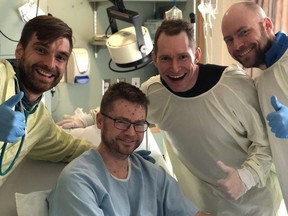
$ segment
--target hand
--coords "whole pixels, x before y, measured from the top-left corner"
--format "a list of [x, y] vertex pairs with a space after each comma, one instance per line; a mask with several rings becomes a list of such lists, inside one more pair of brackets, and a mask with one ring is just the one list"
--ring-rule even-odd
[[151, 155], [150, 157], [151, 151], [145, 150], [139, 150], [134, 152], [138, 154], [148, 161], [154, 164], [156, 163], [156, 161]]
[[241, 196], [247, 192], [246, 186], [245, 185], [242, 181], [239, 175], [237, 170], [224, 164], [223, 162], [219, 161], [218, 160], [217, 164], [220, 169], [226, 174], [226, 178], [218, 180], [217, 182], [220, 190], [227, 198], [230, 198], [236, 200], [241, 197]]
[[65, 129], [78, 128], [84, 128], [86, 127], [94, 124], [94, 120], [92, 116], [89, 114], [83, 113], [82, 109], [81, 108], [77, 108], [75, 111], [75, 115], [64, 115], [64, 119], [56, 123], [58, 125]]
[[17, 141], [19, 137], [23, 136], [25, 133], [25, 115], [18, 111], [14, 111], [12, 108], [21, 100], [25, 93], [21, 92], [17, 94], [16, 94], [0, 105], [0, 111], [1, 115], [0, 120], [0, 141], [12, 143]]
[[79, 128], [85, 128], [85, 126], [82, 120], [76, 117], [77, 116], [64, 115], [64, 119], [56, 123], [56, 124], [60, 126], [64, 129]]
[[279, 102], [278, 101], [276, 96], [272, 96], [271, 99], [271, 103], [275, 111], [268, 114], [266, 118], [267, 119], [269, 123], [268, 123], [271, 128], [271, 131], [276, 134], [274, 135], [278, 138], [288, 138], [288, 108]]

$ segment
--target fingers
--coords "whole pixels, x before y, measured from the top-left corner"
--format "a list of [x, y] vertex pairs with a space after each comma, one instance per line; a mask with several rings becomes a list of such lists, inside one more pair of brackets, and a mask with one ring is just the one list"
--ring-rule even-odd
[[273, 107], [275, 111], [281, 110], [279, 109], [283, 106], [282, 105], [278, 100], [277, 97], [273, 95], [271, 98], [271, 104]]
[[220, 169], [225, 173], [227, 174], [231, 172], [232, 171], [234, 170], [230, 167], [226, 165], [221, 161], [218, 161], [217, 164]]

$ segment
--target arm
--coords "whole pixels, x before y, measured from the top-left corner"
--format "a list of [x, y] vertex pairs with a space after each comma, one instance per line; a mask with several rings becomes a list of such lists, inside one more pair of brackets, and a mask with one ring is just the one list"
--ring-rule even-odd
[[263, 118], [258, 100], [257, 91], [251, 78], [244, 74], [240, 76], [236, 75], [234, 79], [231, 77], [227, 83], [230, 87], [230, 96], [224, 99], [226, 101], [220, 101], [227, 107], [223, 109], [228, 111], [227, 116], [230, 120], [233, 127], [236, 133], [234, 140], [238, 143], [239, 147], [247, 153], [247, 157], [243, 162], [240, 167], [234, 167], [226, 161], [224, 166], [217, 164], [227, 176], [218, 181], [220, 188], [228, 198], [238, 199], [241, 196], [254, 186], [263, 187], [266, 185], [266, 181], [270, 173], [272, 164], [272, 158], [265, 125], [265, 122]]
[[91, 125], [95, 124], [96, 115], [99, 110], [99, 108], [94, 109], [90, 110], [89, 114], [83, 112], [81, 108], [77, 108], [75, 111], [74, 115], [64, 115], [64, 119], [56, 123], [58, 125], [65, 129], [76, 128], [84, 128]]
[[32, 115], [28, 117], [28, 127], [29, 129], [26, 141], [26, 145], [33, 146], [33, 147], [29, 153], [29, 155], [32, 159], [41, 160], [46, 160], [54, 162], [68, 162], [94, 146], [93, 144], [86, 140], [73, 137], [73, 136], [67, 133], [54, 123], [53, 119], [44, 105], [40, 103], [37, 111]]
[[86, 215], [93, 216], [104, 216], [104, 212], [99, 206], [98, 201], [95, 197], [96, 192], [92, 190], [95, 187], [89, 185], [89, 179], [86, 179], [83, 173], [74, 173], [74, 171], [69, 168], [64, 168], [58, 180], [55, 188], [47, 198], [49, 206], [49, 216], [61, 216], [65, 215], [86, 216]]

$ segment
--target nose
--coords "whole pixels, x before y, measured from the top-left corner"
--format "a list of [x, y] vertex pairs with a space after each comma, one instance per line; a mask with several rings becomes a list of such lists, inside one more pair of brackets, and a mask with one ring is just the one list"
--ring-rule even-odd
[[177, 59], [173, 59], [171, 62], [171, 66], [174, 73], [177, 73], [178, 71], [179, 65], [179, 61], [178, 63]]
[[54, 69], [56, 67], [56, 63], [57, 63], [56, 59], [54, 55], [47, 55], [45, 59], [45, 63], [49, 68], [50, 69]]
[[132, 136], [133, 135], [135, 135], [136, 131], [135, 132], [134, 125], [132, 124], [128, 127], [130, 128], [128, 128], [124, 131], [126, 135], [127, 134], [128, 134]]
[[239, 38], [235, 38], [233, 42], [233, 46], [235, 50], [237, 50], [241, 49], [241, 48], [244, 44], [243, 40]]

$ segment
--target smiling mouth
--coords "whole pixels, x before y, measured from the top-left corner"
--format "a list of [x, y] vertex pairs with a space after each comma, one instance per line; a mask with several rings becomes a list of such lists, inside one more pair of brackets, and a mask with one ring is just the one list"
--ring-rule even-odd
[[182, 74], [180, 75], [175, 76], [169, 75], [168, 77], [173, 80], [178, 80], [182, 79], [185, 75], [186, 74]]
[[245, 50], [245, 51], [240, 53], [239, 56], [242, 57], [246, 55], [252, 51], [254, 49], [250, 48], [252, 49]]
[[41, 69], [37, 69], [37, 72], [43, 76], [48, 77], [46, 78], [50, 78], [54, 76], [53, 74], [49, 73], [48, 74], [45, 70]]

